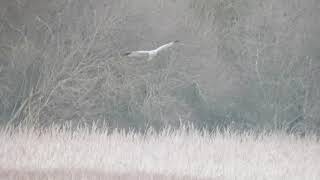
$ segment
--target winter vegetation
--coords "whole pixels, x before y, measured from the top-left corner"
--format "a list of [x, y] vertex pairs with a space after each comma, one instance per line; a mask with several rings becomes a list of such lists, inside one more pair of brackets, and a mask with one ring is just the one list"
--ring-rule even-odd
[[[186, 0], [0, 0], [0, 126], [1, 130], [0, 167], [10, 175], [24, 173], [41, 178], [43, 174], [61, 174], [62, 179], [69, 174], [68, 168], [77, 173], [86, 170], [87, 174], [119, 178], [167, 178], [268, 179], [319, 179], [318, 164], [320, 125], [320, 0], [315, 0]], [[176, 39], [180, 42], [155, 56], [151, 62], [144, 58], [122, 56], [127, 52], [139, 50], [151, 50]]]
[[67, 129], [53, 128], [42, 132], [32, 129], [20, 129], [13, 134], [10, 129], [3, 130], [0, 135], [0, 179], [224, 179], [228, 180], [235, 179], [243, 180], [252, 179], [306, 179], [315, 180], [320, 178], [320, 145], [316, 136], [308, 136], [302, 138], [282, 133], [238, 133], [227, 130], [220, 132], [199, 131], [195, 129], [185, 127], [178, 130], [167, 128], [157, 134], [151, 129], [144, 134], [131, 132], [126, 133], [122, 130], [116, 130], [112, 132], [101, 132], [97, 129], [84, 128], [73, 131]]

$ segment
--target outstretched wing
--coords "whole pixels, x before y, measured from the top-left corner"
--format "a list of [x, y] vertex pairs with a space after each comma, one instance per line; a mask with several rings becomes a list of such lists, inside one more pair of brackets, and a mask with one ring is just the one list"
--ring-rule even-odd
[[175, 44], [176, 43], [180, 41], [177, 40], [175, 41], [173, 41], [169, 43], [165, 44], [161, 46], [154, 50], [158, 52], [168, 48]]
[[133, 57], [139, 57], [148, 56], [149, 55], [149, 51], [130, 51], [132, 52], [128, 52], [123, 54], [124, 56]]

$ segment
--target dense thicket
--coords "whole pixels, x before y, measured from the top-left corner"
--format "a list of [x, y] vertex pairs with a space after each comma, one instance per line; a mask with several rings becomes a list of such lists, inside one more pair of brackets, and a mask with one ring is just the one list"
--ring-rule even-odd
[[[160, 127], [164, 125], [178, 126], [182, 123], [192, 123], [197, 127], [212, 128], [230, 126], [239, 129], [284, 129], [290, 132], [319, 131], [320, 123], [320, 1], [316, 0], [301, 1], [297, 0], [169, 0], [140, 0], [135, 1], [125, 0], [93, 1], [81, 0], [50, 1], [46, 0], [21, 0], [17, 1], [1, 0], [0, 5], [0, 113], [2, 124], [30, 123], [41, 126], [69, 123], [83, 125], [95, 122], [102, 126], [132, 128], [142, 129], [147, 126]], [[151, 48], [178, 38], [182, 43], [171, 50], [157, 57], [156, 61], [148, 62], [121, 57], [121, 53], [130, 50]]]

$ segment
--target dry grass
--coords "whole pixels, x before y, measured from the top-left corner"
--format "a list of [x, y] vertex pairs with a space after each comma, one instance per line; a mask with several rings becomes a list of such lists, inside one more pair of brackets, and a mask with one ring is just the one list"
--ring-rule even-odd
[[244, 134], [238, 134], [229, 132], [223, 133], [203, 133], [193, 130], [188, 132], [184, 129], [175, 131], [166, 130], [159, 134], [150, 132], [145, 135], [121, 132], [105, 133], [90, 132], [86, 130], [78, 130], [72, 133], [65, 130], [59, 131], [55, 127], [39, 135], [36, 130], [23, 130], [13, 133], [9, 130], [2, 130], [0, 137], [0, 179], [198, 179], [202, 178], [219, 179], [320, 179], [320, 145], [315, 137], [308, 136], [303, 139], [278, 133], [272, 134], [254, 135], [250, 133]]
[[163, 175], [164, 174], [148, 173], [139, 172], [131, 173], [106, 173], [102, 171], [98, 171], [85, 169], [56, 169], [52, 170], [35, 170], [31, 171], [11, 170], [2, 170], [0, 173], [0, 178], [7, 179], [26, 179], [35, 180], [40, 179], [38, 180], [47, 179], [73, 179], [78, 180], [78, 179], [82, 180], [87, 179], [93, 180], [104, 179], [119, 179], [123, 180], [140, 179], [150, 179], [154, 180], [167, 179], [196, 179], [191, 177], [185, 176]]

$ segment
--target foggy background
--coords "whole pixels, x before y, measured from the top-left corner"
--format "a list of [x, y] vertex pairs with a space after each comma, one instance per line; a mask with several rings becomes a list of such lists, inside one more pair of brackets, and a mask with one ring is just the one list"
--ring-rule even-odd
[[[314, 0], [174, 0], [0, 0], [0, 124], [31, 124], [38, 127], [46, 127], [53, 124], [68, 124], [72, 126], [86, 126], [95, 123], [100, 127], [121, 128], [142, 130], [150, 126], [157, 129], [169, 125], [175, 127], [190, 123], [199, 128], [207, 128], [211, 129], [229, 127], [240, 130], [253, 129], [284, 130], [295, 133], [320, 132], [320, 1]], [[121, 53], [132, 50], [151, 49], [173, 40], [180, 40], [181, 43], [157, 57], [154, 61], [147, 62], [143, 59], [133, 59], [121, 56]]]

